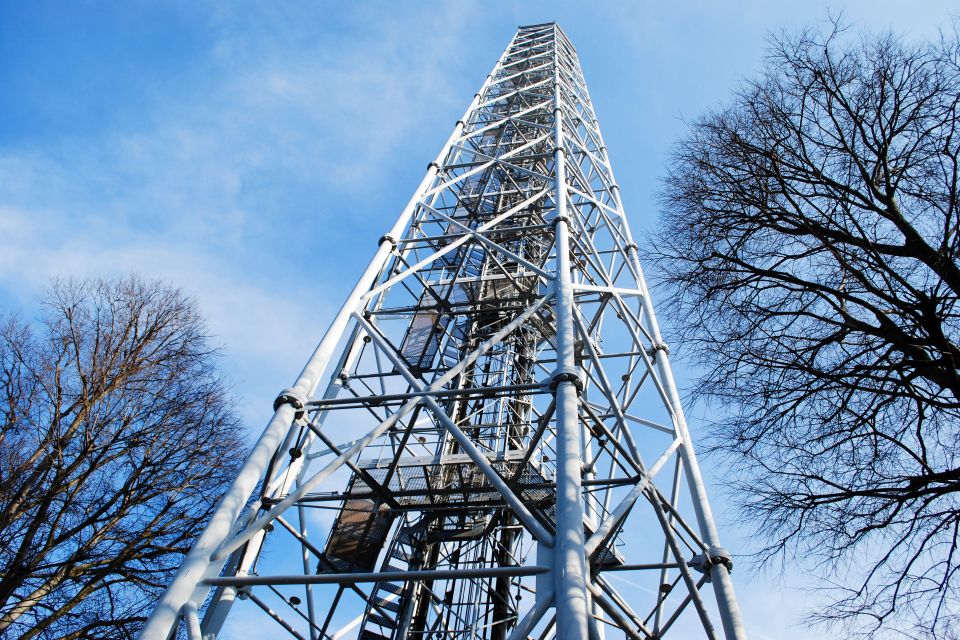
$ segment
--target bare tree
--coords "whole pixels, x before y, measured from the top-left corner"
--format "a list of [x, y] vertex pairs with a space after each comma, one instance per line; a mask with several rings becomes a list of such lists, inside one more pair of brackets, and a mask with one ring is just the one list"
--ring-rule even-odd
[[44, 300], [42, 321], [35, 327], [10, 317], [0, 323], [0, 588], [0, 636], [32, 638], [131, 638], [235, 472], [243, 445], [239, 425], [226, 398], [202, 321], [193, 304], [175, 289], [130, 278], [119, 282], [68, 281], [55, 283]]
[[958, 533], [960, 520], [960, 307], [958, 152], [960, 148], [960, 49], [956, 36], [910, 46], [891, 35], [854, 37], [835, 27], [828, 32], [812, 31], [773, 39], [764, 74], [739, 90], [728, 106], [698, 119], [676, 149], [663, 195], [664, 215], [654, 243], [663, 284], [672, 299], [678, 338], [690, 347], [703, 375], [698, 389], [722, 415], [713, 426], [714, 447], [726, 457], [745, 512], [771, 543], [760, 555], [815, 569], [829, 586], [829, 604], [814, 616], [869, 634], [881, 629], [926, 637], [943, 636], [960, 623]]

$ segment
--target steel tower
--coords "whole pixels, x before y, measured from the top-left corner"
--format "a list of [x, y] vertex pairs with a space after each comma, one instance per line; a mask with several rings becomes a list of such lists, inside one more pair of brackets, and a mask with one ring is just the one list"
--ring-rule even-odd
[[181, 623], [188, 638], [215, 638], [237, 599], [275, 621], [277, 637], [389, 639], [532, 638], [658, 638], [693, 624], [707, 637], [745, 638], [730, 578], [731, 556], [720, 544], [669, 363], [605, 147], [573, 46], [555, 23], [520, 27], [438, 155], [294, 384], [277, 397], [274, 416], [144, 628], [142, 639], [166, 640]]

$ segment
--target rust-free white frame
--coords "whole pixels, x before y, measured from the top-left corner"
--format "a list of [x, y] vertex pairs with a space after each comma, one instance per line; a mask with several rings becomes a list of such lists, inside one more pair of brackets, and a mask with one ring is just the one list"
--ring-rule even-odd
[[[166, 640], [182, 622], [188, 638], [215, 638], [238, 597], [249, 598], [293, 638], [346, 638], [359, 627], [362, 637], [543, 638], [663, 637], [686, 612], [710, 639], [720, 637], [711, 617], [718, 614], [725, 638], [746, 638], [729, 574], [732, 562], [720, 543], [656, 317], [575, 49], [556, 23], [521, 27], [469, 105], [391, 230], [380, 239], [376, 253], [292, 387], [279, 394], [273, 416], [140, 634], [146, 640]], [[475, 468], [493, 502], [458, 507], [488, 525], [475, 542], [433, 542], [434, 560], [409, 566], [402, 575], [388, 571], [342, 572], [323, 564], [323, 543], [308, 533], [308, 509], [332, 495], [343, 503], [346, 494], [321, 493], [347, 469], [377, 491], [379, 508], [396, 520], [390, 544], [399, 545], [403, 523], [443, 540], [445, 512], [426, 517], [388, 479], [424, 451], [434, 454], [438, 470]], [[276, 549], [302, 559], [303, 574], [271, 575], [268, 556], [258, 563], [268, 535], [288, 537]], [[655, 594], [621, 594], [613, 584], [622, 573], [656, 577]], [[533, 502], [518, 478], [534, 472], [552, 497], [549, 506]], [[360, 598], [363, 614], [335, 630], [337, 608], [347, 596]], [[392, 605], [364, 589], [390, 579], [405, 586]], [[339, 416], [333, 428], [324, 424], [331, 414], [345, 408], [373, 416], [367, 429]], [[461, 594], [476, 594], [478, 602], [444, 602], [430, 590], [438, 582]], [[385, 460], [387, 483], [381, 486], [370, 474], [370, 456]], [[475, 563], [457, 564], [442, 552], [451, 544]], [[314, 589], [336, 584], [334, 602], [319, 602]], [[307, 612], [296, 598], [280, 592], [292, 586], [303, 589]], [[425, 361], [410, 361], [413, 344], [424, 344]], [[705, 585], [713, 585], [715, 612], [701, 596]], [[389, 331], [398, 318], [409, 320], [403, 333]], [[534, 591], [532, 603], [520, 607], [520, 593]], [[386, 606], [401, 613], [383, 623]], [[680, 506], [689, 502], [692, 518]]]

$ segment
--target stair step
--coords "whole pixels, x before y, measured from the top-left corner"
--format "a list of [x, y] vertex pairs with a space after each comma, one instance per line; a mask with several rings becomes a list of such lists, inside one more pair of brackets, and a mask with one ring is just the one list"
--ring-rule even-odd
[[397, 538], [398, 541], [403, 544], [409, 544], [413, 540], [415, 531], [409, 527], [405, 527], [398, 533]]
[[358, 640], [390, 640], [390, 636], [386, 636], [367, 630], [365, 630], [359, 635]]
[[374, 597], [373, 602], [375, 607], [395, 612], [398, 612], [400, 608], [400, 601], [396, 599], [390, 600], [384, 599], [386, 598]]
[[404, 589], [402, 585], [391, 583], [385, 582], [383, 583], [379, 583], [379, 588], [394, 594], [397, 595], [402, 595]]
[[392, 565], [388, 565], [382, 568], [382, 572], [404, 572], [409, 569], [399, 567]]
[[391, 557], [402, 561], [408, 563], [410, 563], [413, 558], [413, 556], [409, 553], [400, 549], [394, 549], [392, 553], [391, 552]]
[[396, 620], [387, 618], [376, 613], [372, 613], [367, 616], [367, 621], [368, 623], [377, 625], [384, 628], [395, 629], [398, 623]]

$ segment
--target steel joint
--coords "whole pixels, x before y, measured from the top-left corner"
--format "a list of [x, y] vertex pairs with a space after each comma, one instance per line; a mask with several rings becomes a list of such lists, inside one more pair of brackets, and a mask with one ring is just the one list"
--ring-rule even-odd
[[295, 412], [295, 420], [301, 420], [305, 413], [305, 406], [307, 399], [303, 393], [293, 388], [289, 388], [284, 390], [278, 395], [273, 404], [274, 411], [277, 411], [282, 405], [288, 404], [292, 406]]

